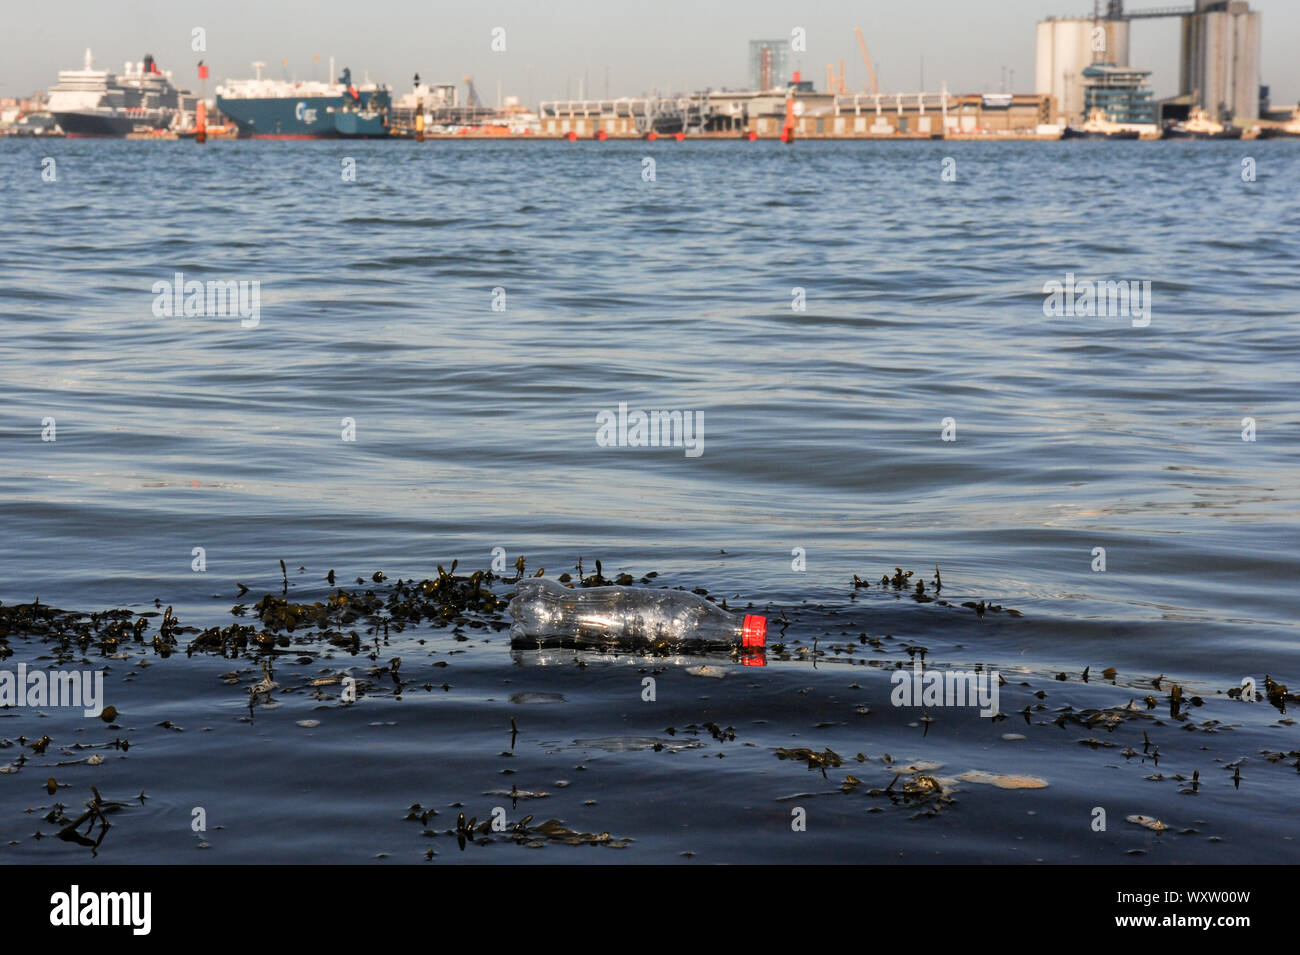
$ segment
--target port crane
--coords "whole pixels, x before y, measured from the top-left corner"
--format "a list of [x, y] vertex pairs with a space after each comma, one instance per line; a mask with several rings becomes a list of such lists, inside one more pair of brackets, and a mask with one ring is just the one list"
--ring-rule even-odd
[[847, 95], [848, 90], [845, 80], [845, 70], [844, 59], [839, 60], [839, 74], [836, 76], [833, 63], [826, 64], [826, 87], [829, 92], [836, 93], [840, 95]]
[[877, 95], [880, 93], [877, 76], [866, 45], [863, 34], [860, 28], [855, 27], [854, 30], [863, 60], [867, 70], [873, 93]]

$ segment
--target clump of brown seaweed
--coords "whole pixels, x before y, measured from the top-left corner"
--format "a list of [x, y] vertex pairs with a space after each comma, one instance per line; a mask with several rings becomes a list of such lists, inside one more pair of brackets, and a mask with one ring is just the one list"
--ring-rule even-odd
[[[58, 662], [76, 658], [97, 650], [101, 656], [112, 656], [129, 648], [150, 649], [164, 657], [180, 648], [180, 638], [190, 637], [185, 653], [213, 653], [233, 658], [243, 654], [275, 654], [300, 651], [317, 640], [355, 655], [411, 627], [425, 624], [436, 629], [451, 628], [456, 641], [468, 641], [467, 631], [500, 631], [508, 628], [505, 612], [511, 596], [510, 586], [524, 579], [526, 560], [521, 555], [515, 563], [516, 574], [510, 578], [485, 569], [457, 575], [458, 560], [446, 568], [438, 564], [435, 578], [391, 580], [382, 570], [356, 579], [356, 587], [343, 586], [332, 568], [324, 578], [330, 589], [321, 599], [309, 602], [290, 599], [286, 562], [280, 560], [281, 594], [266, 593], [253, 604], [235, 603], [229, 613], [238, 619], [252, 614], [258, 623], [235, 623], [201, 629], [182, 625], [170, 605], [160, 614], [161, 601], [155, 600], [155, 610], [138, 613], [123, 608], [91, 613], [63, 610], [42, 604], [38, 597], [30, 603], [7, 606], [0, 602], [0, 660], [13, 653], [7, 642], [10, 636], [34, 638], [54, 646]], [[620, 573], [612, 580], [604, 576], [601, 560], [595, 560], [595, 573], [585, 574], [581, 557], [576, 564], [577, 575], [561, 574], [557, 579], [568, 586], [589, 587], [638, 583], [630, 574]], [[641, 585], [650, 585], [660, 574], [651, 571], [638, 579]], [[250, 587], [237, 581], [238, 598], [250, 592]], [[714, 600], [703, 587], [693, 591]], [[531, 576], [542, 577], [546, 570], [540, 568]], [[156, 633], [149, 628], [159, 616]], [[725, 597], [719, 604], [728, 610]]]
[[[892, 591], [899, 597], [905, 592], [917, 603], [933, 603], [946, 607], [954, 606], [951, 602], [939, 597], [944, 587], [939, 567], [936, 563], [928, 592], [924, 580], [918, 577], [913, 584], [914, 571], [903, 571], [901, 567], [896, 566], [892, 575], [885, 573], [880, 577], [879, 584], [882, 591]], [[1009, 616], [1018, 617], [1022, 616], [1021, 612], [1010, 608], [1006, 608], [985, 599], [963, 601], [960, 606], [974, 610], [981, 619], [987, 613], [999, 613], [1005, 611]], [[850, 600], [855, 599], [859, 590], [870, 587], [870, 581], [854, 574], [851, 581]]]
[[[439, 832], [430, 828], [423, 829], [423, 836], [430, 838], [440, 836], [455, 837], [462, 852], [468, 844], [486, 845], [496, 842], [510, 842], [529, 848], [541, 848], [548, 844], [603, 846], [609, 848], [626, 848], [633, 840], [629, 838], [615, 838], [609, 832], [593, 833], [581, 832], [570, 828], [559, 820], [554, 818], [538, 823], [533, 823], [534, 817], [531, 813], [513, 823], [495, 816], [481, 822], [475, 817], [468, 818], [460, 811], [454, 828]], [[417, 803], [410, 807], [405, 818], [427, 827], [430, 818], [437, 814], [436, 810], [426, 809]]]
[[838, 768], [842, 763], [842, 759], [837, 753], [826, 747], [821, 754], [807, 748], [777, 748], [776, 755], [781, 759], [788, 759], [805, 762], [810, 770], [815, 769], [821, 770], [823, 777], [826, 777], [826, 768]]
[[[57, 835], [59, 839], [90, 848], [95, 855], [112, 825], [107, 816], [128, 807], [128, 802], [104, 800], [96, 787], [91, 785], [92, 799], [84, 803], [86, 810], [74, 820], [66, 814], [66, 805], [56, 802], [43, 818], [48, 822], [60, 827]], [[143, 790], [138, 798], [142, 804], [145, 797]], [[98, 833], [91, 839], [96, 825], [99, 825]], [[36, 832], [36, 838], [41, 838], [43, 834]], [[57, 786], [52, 778], [49, 783]], [[85, 832], [80, 831], [84, 824]]]

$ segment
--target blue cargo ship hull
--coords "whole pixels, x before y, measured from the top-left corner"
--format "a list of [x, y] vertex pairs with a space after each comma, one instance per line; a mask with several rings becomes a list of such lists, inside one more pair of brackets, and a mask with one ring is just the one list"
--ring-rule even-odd
[[217, 96], [217, 108], [237, 126], [242, 137], [288, 139], [347, 138], [380, 138], [389, 136], [389, 106], [386, 95], [362, 92], [358, 101], [354, 106], [344, 97], [226, 98]]

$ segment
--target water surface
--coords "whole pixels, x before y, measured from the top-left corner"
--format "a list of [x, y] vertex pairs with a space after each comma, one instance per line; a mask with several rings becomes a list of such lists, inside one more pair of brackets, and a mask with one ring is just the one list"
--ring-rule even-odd
[[[228, 625], [232, 605], [280, 591], [283, 558], [295, 601], [325, 599], [325, 573], [424, 579], [459, 557], [462, 571], [489, 567], [495, 547], [553, 575], [593, 565], [786, 613], [789, 652], [715, 680], [687, 674], [689, 663], [513, 653], [499, 631], [391, 633], [374, 658], [319, 648], [276, 661], [281, 706], [247, 712], [258, 663], [207, 656], [112, 660], [106, 682], [121, 730], [59, 710], [0, 710], [1, 764], [42, 734], [54, 744], [0, 781], [0, 839], [10, 861], [68, 861], [85, 855], [24, 809], [149, 793], [146, 803], [119, 812], [97, 856], [108, 861], [424, 861], [633, 861], [1294, 861], [1297, 734], [1287, 713], [1225, 697], [1246, 676], [1300, 686], [1294, 581], [1300, 576], [1296, 262], [1300, 247], [1300, 153], [1288, 142], [1206, 143], [351, 143], [6, 141], [1, 142], [0, 600], [84, 609], [172, 607], [187, 626]], [[1003, 673], [1002, 720], [890, 706], [888, 668], [909, 662], [908, 645], [939, 667], [991, 666]], [[627, 846], [467, 847], [439, 832], [496, 807], [631, 841]], [[1152, 282], [1152, 319], [1044, 317], [1043, 286], [1066, 277]], [[260, 282], [258, 327], [231, 317], [155, 318], [153, 283], [185, 278]], [[600, 447], [596, 415], [619, 406], [702, 415], [704, 449]], [[1048, 788], [1014, 792], [964, 782], [937, 813], [868, 793], [922, 759], [942, 778], [973, 770], [1040, 775]], [[400, 655], [404, 692], [383, 681], [351, 707], [305, 686], [324, 671], [380, 666]], [[938, 564], [948, 608], [879, 587], [897, 565], [929, 581]], [[1133, 698], [1147, 715], [1104, 728], [1053, 723], [1065, 712], [1125, 706]], [[846, 761], [827, 775], [775, 755], [778, 747], [830, 748]], [[98, 766], [56, 766], [116, 737], [132, 741]], [[11, 637], [7, 664], [49, 661], [40, 642]], [[1204, 703], [1169, 717], [1171, 684]], [[1162, 835], [1122, 821], [1132, 813], [1164, 819]], [[1022, 613], [976, 613], [960, 604], [984, 599]], [[404, 819], [413, 803], [439, 811], [427, 826]], [[222, 830], [190, 831], [196, 805]], [[792, 806], [808, 810], [807, 832], [791, 831]], [[1242, 156], [1256, 159], [1258, 181], [1241, 181]], [[943, 157], [957, 159], [957, 182], [941, 181]], [[510, 787], [548, 795], [511, 805]], [[1107, 832], [1090, 827], [1096, 806], [1108, 809]], [[641, 699], [646, 675], [657, 678], [656, 702]]]

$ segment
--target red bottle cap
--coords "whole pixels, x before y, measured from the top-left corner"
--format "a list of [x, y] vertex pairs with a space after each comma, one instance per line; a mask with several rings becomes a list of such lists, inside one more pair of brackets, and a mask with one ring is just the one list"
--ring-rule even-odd
[[742, 645], [746, 647], [761, 647], [765, 646], [766, 618], [759, 615], [746, 615], [743, 620], [742, 637]]

